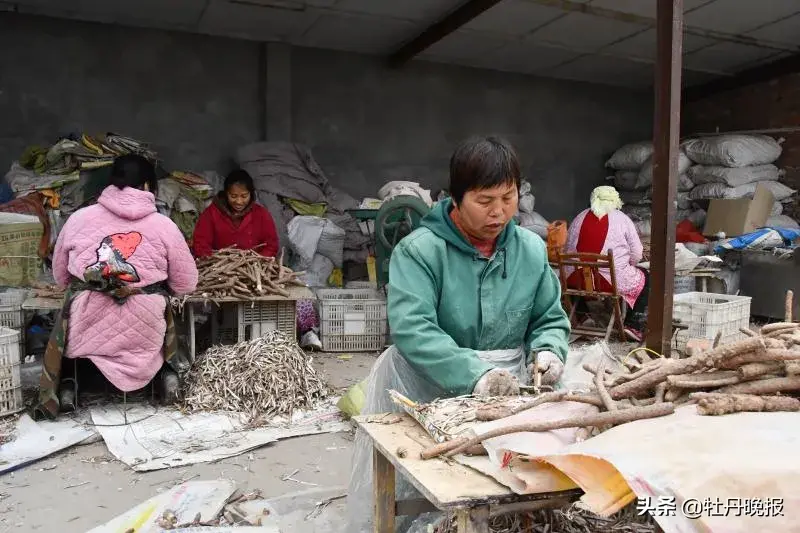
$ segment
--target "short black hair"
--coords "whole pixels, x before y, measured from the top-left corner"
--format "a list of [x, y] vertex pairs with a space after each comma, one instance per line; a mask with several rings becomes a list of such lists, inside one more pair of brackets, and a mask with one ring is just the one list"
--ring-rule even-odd
[[111, 174], [109, 179], [110, 185], [113, 185], [120, 189], [127, 187], [138, 189], [144, 189], [145, 184], [148, 185], [149, 191], [156, 195], [157, 189], [157, 183], [156, 172], [154, 164], [143, 156], [136, 154], [127, 154], [115, 158], [111, 170]]
[[468, 191], [477, 190], [483, 190], [513, 183], [519, 190], [521, 178], [520, 165], [516, 151], [508, 141], [498, 136], [487, 136], [485, 137], [473, 137], [463, 142], [457, 147], [450, 160], [450, 175], [449, 192], [456, 205], [460, 204]]
[[230, 187], [238, 184], [243, 185], [250, 193], [253, 200], [255, 196], [255, 189], [253, 180], [249, 173], [242, 169], [236, 169], [229, 173], [225, 179], [223, 189], [226, 193], [230, 188]]

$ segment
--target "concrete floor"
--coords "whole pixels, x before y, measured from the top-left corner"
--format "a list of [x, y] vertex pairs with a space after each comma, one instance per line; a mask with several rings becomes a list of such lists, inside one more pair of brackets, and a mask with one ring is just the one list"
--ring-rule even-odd
[[[205, 479], [228, 478], [236, 481], [241, 489], [260, 489], [267, 498], [303, 491], [330, 489], [331, 494], [344, 492], [349, 478], [352, 433], [340, 433], [308, 436], [285, 440], [253, 451], [247, 454], [217, 462], [138, 474], [113, 458], [102, 441], [73, 448], [0, 478], [0, 532], [40, 532], [83, 533], [119, 515], [143, 501], [185, 481]], [[316, 354], [314, 363], [326, 377], [329, 384], [337, 390], [344, 389], [366, 377], [376, 356], [371, 354], [352, 354], [344, 357], [334, 354]], [[313, 509], [316, 498], [312, 496], [304, 500], [308, 508], [292, 514], [297, 526], [283, 533], [307, 533], [342, 530], [345, 500], [339, 500], [330, 505], [313, 523], [304, 520], [305, 515]], [[292, 473], [295, 469], [299, 471], [292, 477], [308, 484], [281, 480], [281, 476]]]

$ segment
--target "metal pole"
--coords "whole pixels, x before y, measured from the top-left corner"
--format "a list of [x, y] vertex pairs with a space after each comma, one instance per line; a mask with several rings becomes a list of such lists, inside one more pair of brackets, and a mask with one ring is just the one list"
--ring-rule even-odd
[[653, 209], [651, 245], [650, 298], [649, 297], [647, 347], [668, 356], [670, 349], [674, 285], [675, 204], [678, 176], [682, 48], [683, 0], [657, 0], [657, 56], [655, 83]]

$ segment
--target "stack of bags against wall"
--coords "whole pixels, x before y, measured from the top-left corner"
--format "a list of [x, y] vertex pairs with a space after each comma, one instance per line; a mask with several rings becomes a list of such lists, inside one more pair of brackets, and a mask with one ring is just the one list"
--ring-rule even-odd
[[516, 218], [520, 226], [535, 233], [544, 239], [547, 239], [548, 228], [549, 222], [534, 210], [535, 202], [535, 198], [532, 192], [530, 183], [526, 180], [522, 180], [519, 193], [519, 201], [518, 212]]
[[342, 269], [344, 246], [346, 232], [330, 220], [316, 216], [304, 215], [294, 217], [288, 224], [288, 237], [293, 254], [293, 259], [291, 265], [293, 270], [305, 272], [300, 278], [310, 287], [326, 287], [331, 276], [335, 269]]
[[728, 134], [687, 140], [682, 143], [682, 149], [695, 165], [688, 169], [688, 174], [695, 186], [689, 193], [689, 199], [694, 200], [752, 198], [759, 183], [766, 186], [772, 193], [776, 200], [766, 225], [771, 227], [786, 228], [800, 228], [795, 220], [784, 214], [784, 204], [793, 202], [792, 198], [797, 192], [779, 181], [784, 173], [774, 164], [782, 153], [781, 143], [784, 139], [776, 140], [769, 136], [759, 135]]
[[330, 185], [325, 174], [314, 158], [309, 148], [299, 144], [284, 142], [258, 142], [238, 148], [235, 159], [238, 165], [249, 173], [253, 178], [259, 202], [269, 210], [275, 221], [282, 247], [294, 250], [287, 225], [297, 216], [314, 216], [329, 220], [345, 232], [343, 258], [348, 261], [365, 262], [368, 255], [367, 249], [371, 238], [362, 234], [357, 220], [345, 211], [358, 208], [358, 203], [352, 197]]
[[[614, 175], [608, 178], [619, 192], [624, 205], [622, 210], [633, 220], [642, 239], [649, 240], [652, 214], [653, 152], [652, 142], [644, 141], [624, 145], [618, 149], [604, 165], [614, 171]], [[680, 151], [678, 164], [679, 176], [678, 185], [676, 223], [689, 219], [696, 226], [702, 226], [705, 219], [705, 212], [692, 203], [688, 193], [694, 185], [687, 175], [691, 162], [685, 153]]]

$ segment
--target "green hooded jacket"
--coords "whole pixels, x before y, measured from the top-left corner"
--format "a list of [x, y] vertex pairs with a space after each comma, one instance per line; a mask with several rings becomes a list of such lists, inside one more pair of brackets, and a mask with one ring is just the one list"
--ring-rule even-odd
[[494, 255], [485, 259], [457, 229], [449, 216], [453, 203], [448, 199], [436, 204], [431, 212], [422, 219], [422, 226], [398, 243], [391, 256], [388, 295], [388, 315], [393, 340], [398, 350], [415, 370], [432, 383], [451, 395], [471, 394], [477, 380], [493, 366], [478, 358], [477, 352], [525, 347], [531, 352], [552, 351], [564, 361], [568, 350], [569, 321], [561, 305], [559, 280], [549, 265], [545, 245], [539, 236], [510, 222], [499, 237]]

